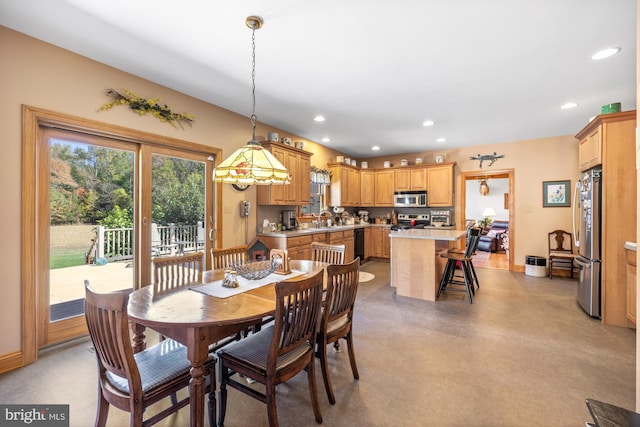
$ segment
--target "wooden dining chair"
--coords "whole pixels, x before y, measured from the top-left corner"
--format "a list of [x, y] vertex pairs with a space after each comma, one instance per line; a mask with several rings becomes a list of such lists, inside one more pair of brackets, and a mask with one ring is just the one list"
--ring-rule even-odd
[[[279, 282], [275, 284], [276, 298], [275, 320], [274, 324], [242, 340], [231, 344], [220, 350], [217, 354], [220, 365], [220, 399], [219, 426], [223, 426], [226, 412], [228, 385], [266, 404], [270, 427], [278, 426], [276, 398], [276, 386], [287, 381], [303, 370], [307, 371], [310, 395], [316, 422], [322, 423], [315, 378], [315, 367], [314, 347], [323, 295], [323, 270], [305, 279]], [[233, 377], [236, 373], [265, 385], [264, 393], [251, 387]]]
[[573, 242], [573, 237], [572, 233], [559, 229], [548, 233], [548, 247], [549, 269], [549, 278], [552, 279], [554, 268], [564, 268], [569, 269], [571, 278], [574, 276], [574, 270], [578, 271], [574, 260], [578, 257], [578, 254], [574, 253]]
[[316, 242], [311, 242], [311, 248], [312, 260], [317, 261], [324, 262], [332, 264], [340, 264], [344, 263], [345, 253], [345, 245], [335, 245], [327, 244]]
[[233, 264], [243, 264], [249, 261], [248, 249], [246, 245], [241, 245], [230, 248], [212, 248], [210, 252], [212, 269], [224, 269], [228, 268]]
[[152, 259], [154, 274], [154, 294], [158, 294], [187, 285], [202, 282], [203, 260], [204, 253], [201, 251], [193, 254], [167, 257], [157, 257]]
[[[149, 348], [134, 354], [131, 342], [127, 309], [129, 296], [126, 292], [97, 293], [91, 288], [89, 281], [85, 280], [85, 316], [98, 364], [98, 388], [99, 394], [95, 426], [105, 426], [110, 405], [130, 413], [130, 426], [140, 427], [152, 425], [189, 404], [189, 395], [179, 401], [175, 398], [176, 392], [189, 387], [191, 363], [187, 357], [187, 350], [185, 346], [171, 339], [167, 339]], [[145, 420], [144, 413], [148, 407], [172, 395], [171, 405]], [[209, 421], [212, 426], [215, 419], [215, 387], [209, 386]], [[211, 357], [205, 365], [208, 375], [209, 384], [215, 384], [215, 358]]]
[[320, 360], [322, 373], [325, 387], [329, 402], [335, 405], [335, 399], [329, 374], [326, 346], [337, 342], [342, 338], [346, 340], [351, 368], [354, 379], [360, 379], [355, 358], [352, 333], [352, 323], [355, 303], [358, 286], [360, 261], [359, 257], [347, 264], [334, 264], [327, 266], [325, 273], [326, 295], [323, 306], [319, 329], [316, 340], [317, 347], [316, 353]]

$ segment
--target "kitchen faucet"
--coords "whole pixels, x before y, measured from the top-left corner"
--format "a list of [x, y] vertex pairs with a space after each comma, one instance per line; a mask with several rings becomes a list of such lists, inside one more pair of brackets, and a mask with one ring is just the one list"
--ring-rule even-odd
[[[326, 210], [321, 210], [318, 215], [318, 217], [316, 223], [316, 228], [321, 228], [323, 220], [322, 219], [323, 214], [327, 213], [331, 219], [332, 214], [330, 211], [325, 209]], [[328, 226], [329, 226], [328, 222], [327, 225]]]

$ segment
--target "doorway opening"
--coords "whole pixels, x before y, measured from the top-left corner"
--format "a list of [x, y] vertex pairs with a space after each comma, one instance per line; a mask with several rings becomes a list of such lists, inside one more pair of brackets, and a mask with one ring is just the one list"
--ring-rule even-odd
[[483, 236], [479, 249], [474, 257], [474, 266], [481, 268], [489, 268], [505, 270], [511, 270], [513, 266], [514, 240], [515, 232], [514, 199], [513, 195], [514, 183], [514, 169], [505, 169], [501, 170], [461, 172], [461, 211], [464, 215], [465, 220], [475, 220], [483, 229]]

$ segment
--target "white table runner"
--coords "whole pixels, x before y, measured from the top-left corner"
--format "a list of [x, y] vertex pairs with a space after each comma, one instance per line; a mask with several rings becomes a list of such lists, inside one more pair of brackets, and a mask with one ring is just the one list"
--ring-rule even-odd
[[239, 284], [238, 288], [227, 288], [222, 286], [223, 280], [220, 280], [199, 285], [190, 288], [191, 290], [219, 298], [226, 298], [264, 286], [269, 284], [286, 280], [304, 274], [304, 271], [292, 270], [290, 274], [284, 275], [273, 273], [262, 279], [254, 280], [249, 280], [244, 278], [239, 275], [237, 276]]

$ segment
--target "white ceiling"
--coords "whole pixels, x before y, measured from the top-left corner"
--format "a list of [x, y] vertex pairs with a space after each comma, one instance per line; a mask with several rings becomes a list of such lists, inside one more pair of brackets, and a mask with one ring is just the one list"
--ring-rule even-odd
[[[317, 142], [327, 135], [332, 141], [323, 144], [351, 156], [361, 158], [574, 134], [607, 103], [621, 102], [624, 111], [636, 108], [636, 0], [439, 0], [325, 0], [321, 1], [261, 0], [225, 1], [205, 0], [0, 0], [0, 24], [246, 116], [251, 115], [251, 30], [245, 26], [245, 17], [258, 14], [265, 20], [264, 27], [256, 32], [256, 111], [258, 120]], [[590, 56], [601, 48], [622, 47], [620, 54], [602, 61], [593, 61]], [[573, 110], [561, 110], [559, 106], [572, 100], [580, 105]], [[326, 116], [324, 124], [312, 121], [316, 113]], [[137, 93], [135, 88], [126, 88], [144, 97], [163, 97], [159, 94]], [[421, 126], [427, 118], [436, 122], [431, 128]], [[371, 151], [372, 145], [380, 145], [380, 152]]]

